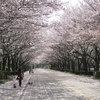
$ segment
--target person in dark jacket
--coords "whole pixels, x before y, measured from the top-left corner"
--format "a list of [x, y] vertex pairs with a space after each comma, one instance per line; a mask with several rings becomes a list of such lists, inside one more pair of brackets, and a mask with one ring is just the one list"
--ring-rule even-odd
[[21, 87], [23, 77], [22, 74], [20, 67], [18, 70], [18, 74], [19, 86]]

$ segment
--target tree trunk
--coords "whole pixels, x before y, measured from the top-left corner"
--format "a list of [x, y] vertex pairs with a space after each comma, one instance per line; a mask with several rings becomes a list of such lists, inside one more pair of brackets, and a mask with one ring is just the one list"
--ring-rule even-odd
[[68, 57], [68, 67], [67, 68], [69, 72], [70, 70], [70, 61]]
[[74, 74], [75, 70], [75, 63], [72, 59], [71, 61], [72, 71]]
[[80, 71], [80, 66], [79, 57], [78, 60], [78, 71]]
[[10, 71], [10, 56], [8, 54], [8, 71]]
[[99, 64], [98, 53], [97, 46], [95, 46], [95, 69], [96, 71], [99, 70]]
[[87, 68], [87, 63], [86, 58], [86, 54], [84, 52], [83, 57], [83, 61], [82, 59], [83, 63], [83, 67], [85, 72], [86, 75], [88, 71]]
[[5, 71], [6, 62], [6, 58], [4, 57], [3, 56], [2, 68], [3, 71]]

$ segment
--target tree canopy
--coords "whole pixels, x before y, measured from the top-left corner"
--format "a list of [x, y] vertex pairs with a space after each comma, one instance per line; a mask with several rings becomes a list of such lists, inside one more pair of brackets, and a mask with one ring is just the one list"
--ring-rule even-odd
[[100, 11], [99, 13], [100, 5], [100, 1], [98, 0], [76, 0], [76, 3], [72, 0], [66, 0], [66, 2], [63, 2], [63, 0], [9, 0], [1, 0], [0, 3], [0, 47], [2, 51], [3, 52], [0, 52], [1, 59], [2, 57], [1, 68], [3, 70], [5, 70], [6, 66], [8, 66], [8, 70], [13, 69], [13, 70], [19, 66], [25, 66], [30, 63], [48, 63], [52, 66], [50, 67], [53, 68], [61, 70], [68, 70], [73, 71], [73, 72], [77, 70], [86, 72], [90, 71], [91, 67], [95, 70], [99, 70], [100, 51], [99, 53], [100, 45], [99, 46], [100, 37]]

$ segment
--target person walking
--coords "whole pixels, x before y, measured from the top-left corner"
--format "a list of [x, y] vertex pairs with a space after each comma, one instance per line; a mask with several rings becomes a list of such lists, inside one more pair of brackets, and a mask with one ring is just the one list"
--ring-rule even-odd
[[20, 67], [18, 70], [18, 74], [19, 86], [21, 87], [23, 77]]

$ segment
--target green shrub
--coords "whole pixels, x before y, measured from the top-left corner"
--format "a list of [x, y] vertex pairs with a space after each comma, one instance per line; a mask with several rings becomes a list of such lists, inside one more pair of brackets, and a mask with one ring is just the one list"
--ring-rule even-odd
[[0, 69], [0, 79], [7, 79], [9, 77], [7, 76], [12, 74], [8, 71], [1, 71]]
[[45, 65], [44, 68], [46, 69], [50, 69], [51, 67], [51, 65]]
[[10, 72], [11, 75], [17, 75], [19, 73], [17, 72]]
[[4, 71], [4, 78], [6, 78], [7, 80], [9, 74], [10, 76], [11, 74], [9, 71]]
[[100, 78], [100, 71], [96, 71], [95, 70], [94, 75], [96, 78]]
[[0, 79], [4, 79], [5, 76], [3, 71], [0, 70]]
[[89, 71], [88, 74], [89, 75], [93, 76], [91, 75], [93, 75], [93, 71]]

